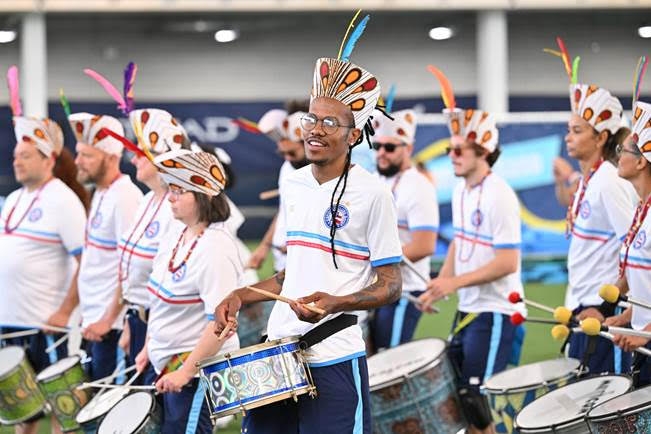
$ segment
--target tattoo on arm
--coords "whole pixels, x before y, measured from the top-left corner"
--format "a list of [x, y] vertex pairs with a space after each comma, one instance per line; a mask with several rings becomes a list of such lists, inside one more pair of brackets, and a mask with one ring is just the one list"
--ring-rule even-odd
[[367, 287], [351, 295], [354, 304], [356, 305], [356, 309], [371, 309], [389, 303], [394, 302], [400, 295], [402, 287], [402, 281], [399, 266], [398, 264], [391, 264], [375, 268], [377, 275], [376, 281]]
[[276, 283], [282, 288], [285, 278], [285, 270], [282, 270], [277, 273], [276, 272], [275, 279]]

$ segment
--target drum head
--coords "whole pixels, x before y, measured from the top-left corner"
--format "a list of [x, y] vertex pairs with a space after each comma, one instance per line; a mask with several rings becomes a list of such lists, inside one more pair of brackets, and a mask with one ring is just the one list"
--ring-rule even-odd
[[108, 412], [100, 424], [97, 434], [131, 433], [135, 432], [143, 423], [148, 416], [153, 403], [153, 396], [146, 392], [136, 392], [124, 398]]
[[611, 416], [615, 417], [627, 414], [629, 411], [651, 406], [651, 386], [648, 386], [617, 397], [613, 398], [594, 408], [587, 414], [587, 419], [608, 418]]
[[115, 388], [107, 391], [100, 395], [95, 395], [88, 404], [81, 409], [77, 415], [76, 419], [79, 424], [86, 423], [104, 415], [129, 393], [129, 389], [119, 388]]
[[11, 371], [20, 364], [25, 357], [25, 351], [20, 347], [14, 346], [11, 346], [0, 349], [0, 378], [6, 374]]
[[435, 338], [417, 340], [391, 348], [370, 357], [367, 362], [368, 366], [369, 382], [370, 389], [408, 375], [413, 373], [425, 367], [435, 361], [445, 351], [446, 345], [445, 341]]
[[43, 381], [48, 379], [52, 377], [55, 377], [65, 372], [69, 369], [76, 365], [80, 360], [79, 356], [75, 355], [62, 359], [46, 368], [37, 375], [37, 381]]
[[520, 428], [538, 429], [554, 426], [560, 426], [583, 419], [584, 414], [597, 405], [603, 402], [627, 392], [631, 386], [631, 381], [628, 377], [604, 375], [587, 379], [558, 388], [540, 397], [523, 408], [516, 418], [516, 425]]
[[506, 370], [491, 377], [485, 383], [483, 388], [490, 392], [495, 391], [503, 392], [514, 389], [523, 389], [544, 384], [563, 378], [569, 375], [579, 367], [580, 361], [568, 358], [543, 361], [525, 365]]

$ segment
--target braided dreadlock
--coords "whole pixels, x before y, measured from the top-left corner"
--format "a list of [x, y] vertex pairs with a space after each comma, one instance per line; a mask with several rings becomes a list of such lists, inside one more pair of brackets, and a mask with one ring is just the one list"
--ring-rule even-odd
[[[373, 116], [371, 115], [364, 126], [362, 132], [356, 142], [349, 147], [347, 153], [343, 171], [339, 178], [331, 196], [330, 207], [331, 214], [330, 237], [330, 244], [332, 252], [332, 257], [335, 268], [339, 269], [336, 261], [335, 242], [335, 236], [337, 228], [336, 218], [339, 208], [340, 203], [346, 188], [348, 175], [351, 164], [352, 151], [354, 147], [362, 143], [366, 139], [371, 149], [371, 138], [375, 133], [372, 123]], [[394, 120], [389, 114], [384, 111], [382, 106], [375, 107], [391, 120]], [[343, 185], [335, 204], [335, 198], [337, 190], [342, 181], [343, 179]]]

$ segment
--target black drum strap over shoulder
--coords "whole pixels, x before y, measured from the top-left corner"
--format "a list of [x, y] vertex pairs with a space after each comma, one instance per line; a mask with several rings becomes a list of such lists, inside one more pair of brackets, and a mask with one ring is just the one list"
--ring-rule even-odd
[[299, 343], [300, 347], [304, 350], [322, 341], [328, 337], [335, 334], [340, 331], [353, 325], [357, 324], [357, 317], [356, 315], [344, 313], [314, 328], [301, 337]]

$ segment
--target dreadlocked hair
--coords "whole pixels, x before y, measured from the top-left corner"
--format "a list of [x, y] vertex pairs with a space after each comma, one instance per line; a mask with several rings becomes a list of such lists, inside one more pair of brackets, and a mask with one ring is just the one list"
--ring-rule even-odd
[[[366, 139], [369, 145], [369, 149], [371, 146], [371, 138], [375, 133], [372, 123], [373, 116], [370, 116], [365, 124], [359, 137], [354, 144], [348, 147], [344, 169], [336, 184], [331, 197], [330, 208], [331, 215], [330, 236], [330, 244], [332, 252], [332, 257], [335, 268], [338, 269], [335, 250], [335, 236], [337, 228], [336, 218], [339, 208], [340, 203], [346, 188], [348, 175], [351, 164], [352, 150], [354, 147], [360, 144]], [[385, 112], [381, 106], [375, 107], [391, 120], [394, 120], [389, 114]], [[343, 185], [335, 204], [335, 199], [336, 193], [343, 179]]]

